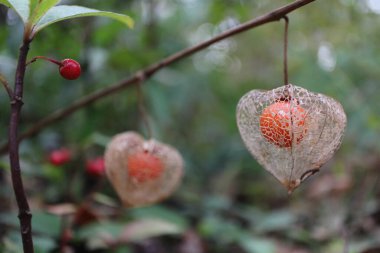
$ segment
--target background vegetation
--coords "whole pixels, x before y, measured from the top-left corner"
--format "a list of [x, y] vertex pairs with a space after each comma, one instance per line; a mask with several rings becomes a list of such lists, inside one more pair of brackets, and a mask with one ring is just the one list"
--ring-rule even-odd
[[[282, 84], [283, 22], [269, 24], [221, 42], [158, 73], [142, 86], [155, 138], [178, 148], [186, 161], [186, 175], [176, 194], [165, 202], [147, 208], [122, 209], [107, 180], [92, 177], [85, 172], [85, 160], [101, 155], [109, 138], [118, 133], [131, 130], [145, 132], [138, 115], [135, 89], [131, 88], [89, 106], [22, 143], [21, 152], [23, 175], [32, 209], [36, 252], [58, 252], [63, 244], [75, 252], [178, 252], [182, 253], [211, 252], [285, 253], [290, 252], [342, 252], [349, 245], [349, 252], [380, 252], [380, 194], [379, 183], [380, 119], [379, 80], [380, 8], [376, 0], [342, 0], [338, 1], [317, 1], [290, 14], [289, 55], [289, 71], [291, 83], [335, 98], [342, 103], [348, 117], [348, 126], [342, 147], [326, 166], [291, 195], [249, 155], [239, 136], [235, 119], [235, 108], [240, 97], [251, 89], [273, 89]], [[93, 0], [85, 4], [90, 7], [130, 14], [137, 24], [132, 31], [111, 20], [100, 18], [87, 18], [59, 23], [42, 31], [32, 43], [30, 56], [43, 55], [58, 59], [73, 58], [82, 63], [83, 75], [79, 80], [71, 82], [62, 79], [53, 65], [40, 61], [28, 67], [22, 121], [22, 130], [57, 109], [67, 106], [76, 99], [97, 89], [105, 87], [170, 54], [204, 40], [240, 23], [263, 14], [290, 1], [242, 0], [221, 1], [183, 0], [149, 0], [109, 1]], [[1, 157], [0, 181], [0, 252], [21, 252], [16, 208], [9, 177], [8, 158]], [[0, 70], [9, 80], [13, 79], [22, 32], [22, 25], [16, 15], [0, 6]], [[49, 151], [65, 146], [74, 152], [74, 160], [62, 167], [52, 166], [46, 159]], [[4, 90], [0, 95], [0, 134], [2, 142], [6, 140], [9, 111], [9, 100]], [[63, 1], [69, 4], [82, 4], [81, 1]], [[93, 185], [101, 184], [94, 192]]]

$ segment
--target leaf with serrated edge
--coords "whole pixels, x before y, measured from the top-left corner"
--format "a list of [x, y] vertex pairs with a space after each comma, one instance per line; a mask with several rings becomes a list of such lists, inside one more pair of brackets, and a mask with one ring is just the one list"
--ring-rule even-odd
[[129, 27], [133, 27], [133, 19], [126, 15], [119, 14], [111, 12], [97, 10], [80, 6], [75, 6], [61, 5], [53, 7], [47, 11], [45, 15], [40, 19], [34, 28], [34, 34], [38, 32], [47, 26], [56, 22], [60, 21], [79, 17], [96, 16], [102, 16], [112, 18], [121, 22], [129, 26]]
[[28, 20], [30, 11], [30, 0], [4, 0], [6, 1], [2, 1], [2, 2], [8, 3], [8, 4], [20, 17], [25, 24]]
[[31, 12], [29, 22], [34, 25], [35, 24], [42, 18], [47, 11], [57, 4], [60, 0], [44, 0], [37, 4], [35, 9], [33, 9], [32, 14]]

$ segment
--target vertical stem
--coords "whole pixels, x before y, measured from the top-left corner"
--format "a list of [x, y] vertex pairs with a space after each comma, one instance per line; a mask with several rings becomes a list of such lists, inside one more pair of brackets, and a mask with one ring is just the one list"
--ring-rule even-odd
[[19, 157], [18, 130], [21, 108], [23, 104], [22, 100], [23, 94], [23, 89], [24, 77], [26, 66], [26, 60], [29, 49], [30, 40], [25, 38], [20, 48], [17, 68], [16, 71], [14, 91], [11, 101], [11, 113], [9, 127], [9, 152], [12, 182], [15, 195], [19, 210], [18, 219], [19, 217], [20, 223], [21, 234], [23, 245], [23, 249], [24, 253], [33, 253], [34, 251], [33, 247], [32, 232], [31, 219], [32, 217], [22, 181]]
[[285, 21], [284, 41], [284, 61], [283, 63], [284, 67], [284, 85], [288, 85], [288, 68], [287, 59], [288, 41], [288, 34], [289, 18], [286, 16], [283, 17], [283, 18]]
[[139, 113], [142, 121], [146, 128], [148, 140], [152, 138], [152, 132], [149, 121], [145, 106], [145, 103], [141, 86], [145, 78], [144, 74], [141, 72], [137, 75], [139, 75], [139, 79], [137, 85], [137, 100]]

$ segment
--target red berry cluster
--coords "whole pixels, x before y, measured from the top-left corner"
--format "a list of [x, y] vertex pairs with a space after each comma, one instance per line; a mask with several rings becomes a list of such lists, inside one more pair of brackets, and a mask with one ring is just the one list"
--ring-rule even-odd
[[[68, 148], [62, 147], [64, 148], [57, 149], [50, 152], [48, 159], [50, 163], [51, 164], [55, 166], [62, 166], [66, 164], [72, 160], [72, 153]], [[85, 169], [88, 174], [94, 176], [100, 176], [104, 175], [105, 168], [104, 164], [104, 160], [103, 157], [95, 157], [97, 158], [90, 159], [86, 161], [86, 164]]]

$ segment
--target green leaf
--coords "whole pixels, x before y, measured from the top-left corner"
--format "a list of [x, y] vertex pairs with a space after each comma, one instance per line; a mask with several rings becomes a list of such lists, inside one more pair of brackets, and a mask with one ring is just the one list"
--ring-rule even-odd
[[132, 28], [133, 26], [133, 19], [126, 15], [119, 14], [105, 11], [101, 11], [80, 6], [73, 6], [62, 5], [53, 7], [47, 11], [45, 15], [40, 19], [34, 28], [34, 33], [36, 33], [44, 28], [49, 25], [59, 21], [80, 17], [95, 16], [102, 16], [112, 18], [121, 22]]
[[58, 237], [61, 231], [60, 232], [61, 226], [61, 218], [58, 216], [50, 214], [41, 211], [39, 212], [34, 212], [32, 221], [33, 231], [39, 234], [48, 235], [54, 237]]
[[153, 237], [165, 235], [176, 235], [181, 234], [185, 231], [180, 228], [180, 227], [173, 223], [163, 220], [150, 218], [152, 219], [145, 219], [139, 220], [132, 222], [125, 226], [122, 232], [119, 237], [118, 241], [127, 243], [130, 242], [138, 242]]
[[[32, 24], [36, 24], [42, 17], [47, 11], [57, 4], [60, 0], [45, 0], [38, 3], [37, 4], [33, 9], [33, 10], [29, 19], [29, 22]], [[35, 1], [37, 0], [33, 0]]]
[[1, 2], [10, 7], [18, 14], [24, 23], [25, 23], [28, 21], [30, 10], [30, 0], [2, 0]]
[[242, 236], [239, 240], [240, 245], [246, 252], [251, 253], [256, 253], [261, 252], [272, 253], [276, 252], [276, 248], [274, 242], [270, 241], [270, 240], [262, 238], [258, 238], [246, 235], [247, 236]]
[[183, 230], [185, 230], [188, 228], [188, 224], [186, 218], [173, 210], [171, 210], [165, 207], [157, 205], [153, 206], [134, 209], [132, 210], [128, 210], [128, 213], [135, 219], [158, 219], [166, 221], [174, 224], [179, 227]]
[[32, 12], [34, 11], [37, 5], [39, 5], [39, 4], [41, 0], [30, 0], [29, 3], [29, 16], [28, 21], [30, 17]]
[[255, 230], [262, 233], [264, 232], [275, 231], [285, 231], [289, 229], [295, 223], [296, 219], [296, 218], [293, 214], [286, 210], [283, 211], [279, 210], [281, 211], [276, 211], [264, 217], [257, 221], [258, 222], [255, 227]]
[[8, 7], [11, 7], [10, 3], [6, 0], [0, 0], [0, 4], [2, 4]]
[[56, 242], [52, 238], [39, 236], [33, 236], [33, 239], [35, 247], [35, 253], [51, 252], [56, 246]]
[[126, 224], [120, 224], [120, 222], [116, 222], [104, 221], [105, 222], [93, 223], [86, 225], [79, 229], [77, 235], [78, 239], [84, 239], [89, 240], [89, 239], [98, 237], [102, 235], [108, 235], [113, 238], [115, 238], [120, 235], [125, 225]]

